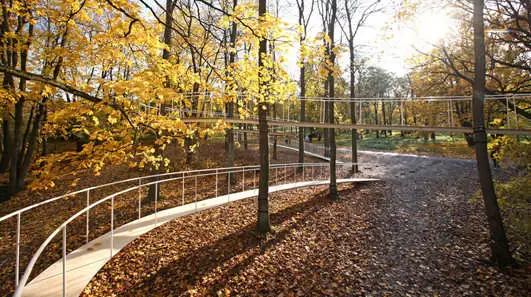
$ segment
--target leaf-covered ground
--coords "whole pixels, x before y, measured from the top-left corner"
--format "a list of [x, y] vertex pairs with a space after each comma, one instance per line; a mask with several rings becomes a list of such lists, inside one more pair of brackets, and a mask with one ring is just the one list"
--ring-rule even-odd
[[[87, 206], [85, 193], [68, 197], [27, 212], [21, 218], [21, 261], [20, 274], [24, 272], [25, 267], [41, 243], [65, 220]], [[148, 170], [142, 171], [124, 166], [109, 166], [103, 171], [101, 176], [94, 176], [89, 173], [66, 177], [53, 188], [46, 191], [32, 192], [28, 190], [19, 193], [10, 200], [0, 204], [0, 216], [44, 200], [79, 189], [114, 181], [153, 174]], [[14, 291], [16, 238], [16, 217], [0, 223], [0, 296], [9, 296]], [[209, 141], [201, 144], [193, 159], [192, 168], [197, 169], [221, 167], [225, 166], [222, 141]], [[90, 224], [90, 240], [109, 232], [110, 204], [105, 204], [91, 211]], [[124, 195], [116, 200], [115, 228], [137, 217], [135, 195]], [[45, 251], [37, 263], [32, 276], [36, 275], [61, 257], [61, 237], [57, 236]], [[82, 216], [68, 226], [68, 251], [74, 250], [85, 243], [85, 216]], [[181, 193], [175, 190], [182, 186], [168, 183], [160, 187], [161, 195], [158, 206], [159, 210], [181, 205]], [[246, 165], [254, 165], [258, 163], [257, 146], [249, 146], [248, 151], [241, 147], [237, 150], [235, 166]], [[171, 146], [164, 153], [171, 161], [172, 170], [176, 171], [185, 170], [184, 155], [182, 148]], [[215, 181], [214, 177], [198, 179], [198, 199], [209, 198], [207, 194], [214, 195], [214, 190], [212, 186]], [[95, 201], [120, 190], [136, 185], [136, 182], [114, 186], [91, 192], [91, 202]], [[297, 151], [281, 150], [277, 161], [272, 159], [272, 163], [286, 163], [297, 162], [298, 156]], [[143, 203], [142, 212], [145, 216], [154, 211], [154, 202], [147, 197], [147, 187], [142, 190]], [[188, 180], [185, 185], [186, 203], [194, 201], [194, 180]], [[219, 184], [219, 193], [223, 194], [227, 192], [226, 178], [220, 177]], [[231, 187], [233, 193], [242, 187], [239, 181]], [[74, 178], [81, 178], [75, 187], [70, 186]], [[253, 183], [248, 175], [246, 178], [247, 188]], [[318, 159], [307, 158], [306, 162], [322, 162]], [[230, 178], [241, 180], [241, 176], [237, 175]]]
[[275, 296], [530, 296], [529, 271], [524, 267], [502, 273], [485, 263], [489, 253], [488, 240], [482, 204], [469, 201], [477, 187], [474, 162], [450, 159], [401, 157], [372, 154], [362, 156], [362, 162], [372, 162], [362, 167], [363, 175], [383, 178], [379, 183], [342, 187], [340, 201], [332, 202], [327, 198], [325, 186], [271, 194], [271, 217], [273, 232], [264, 237], [254, 233], [256, 210], [255, 200], [242, 201], [179, 219], [158, 228], [131, 243], [108, 263], [93, 279], [84, 291], [83, 296], [204, 296], [208, 295]]

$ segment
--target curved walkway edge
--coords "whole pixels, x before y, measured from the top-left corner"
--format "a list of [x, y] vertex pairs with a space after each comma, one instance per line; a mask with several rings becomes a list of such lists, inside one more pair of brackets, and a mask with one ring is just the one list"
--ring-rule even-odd
[[[111, 232], [107, 233], [93, 240], [67, 255], [66, 260], [66, 296], [79, 296], [82, 291], [92, 278], [105, 264], [114, 255], [133, 240], [155, 228], [176, 218], [235, 201], [258, 196], [258, 190], [254, 189], [208, 199], [161, 211], [123, 225], [114, 230], [113, 249], [111, 253]], [[23, 297], [53, 297], [62, 296], [63, 274], [62, 276], [63, 261], [59, 260], [53, 264], [35, 278], [24, 288]], [[303, 187], [329, 184], [327, 179], [318, 181], [306, 181], [274, 186], [269, 187], [269, 193]], [[370, 182], [379, 180], [370, 178], [351, 178], [347, 179], [338, 179], [336, 183]]]

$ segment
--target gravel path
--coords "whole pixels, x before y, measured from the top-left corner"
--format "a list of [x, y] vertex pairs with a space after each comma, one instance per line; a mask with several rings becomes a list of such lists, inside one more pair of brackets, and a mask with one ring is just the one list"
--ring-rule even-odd
[[[360, 155], [360, 163], [371, 163], [361, 166], [361, 176], [381, 178], [385, 183], [384, 197], [380, 205], [374, 209], [372, 228], [379, 234], [378, 239], [371, 243], [376, 253], [371, 264], [377, 273], [372, 279], [378, 279], [387, 285], [396, 296], [411, 294], [415, 295], [472, 296], [529, 296], [529, 283], [523, 275], [509, 276], [499, 273], [484, 263], [490, 253], [483, 204], [472, 199], [479, 187], [475, 162], [476, 161], [396, 154], [367, 152]], [[510, 172], [495, 172], [495, 176], [502, 178]]]
[[513, 270], [510, 274], [504, 274], [487, 265], [485, 260], [489, 254], [487, 233], [482, 204], [470, 200], [478, 187], [474, 161], [369, 152], [361, 155], [362, 169], [360, 176], [381, 178], [381, 182], [342, 188], [340, 201], [335, 202], [328, 200], [326, 187], [308, 188], [271, 194], [271, 221], [274, 231], [265, 237], [257, 235], [254, 231], [256, 205], [253, 200], [241, 201], [179, 219], [160, 227], [136, 240], [114, 257], [93, 279], [85, 289], [83, 296], [139, 296], [148, 294], [152, 296], [414, 296], [530, 296], [529, 285], [524, 271]]

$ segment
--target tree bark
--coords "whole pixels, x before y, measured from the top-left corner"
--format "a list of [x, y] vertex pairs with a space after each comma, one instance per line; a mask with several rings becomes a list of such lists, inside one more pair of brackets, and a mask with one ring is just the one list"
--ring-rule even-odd
[[[305, 76], [305, 68], [304, 63], [300, 68], [300, 96], [301, 100], [300, 113], [300, 122], [304, 122], [305, 120], [305, 107], [306, 103], [304, 99], [306, 91]], [[298, 162], [300, 163], [304, 163], [304, 149], [305, 131], [304, 127], [299, 127], [299, 141]], [[303, 41], [301, 38], [301, 46]], [[302, 169], [303, 167], [298, 168]]]
[[509, 248], [495, 192], [488, 158], [487, 143], [487, 137], [484, 125], [484, 114], [483, 109], [485, 90], [485, 70], [486, 72], [485, 60], [484, 19], [483, 21], [484, 0], [474, 0], [474, 11], [473, 18], [474, 36], [475, 72], [473, 86], [473, 102], [474, 138], [478, 171], [489, 227], [491, 239], [491, 243], [492, 261], [500, 267], [504, 267], [512, 263], [513, 261]]
[[[328, 133], [330, 149], [330, 174], [329, 195], [332, 200], [338, 200], [339, 198], [337, 190], [336, 175], [336, 153], [335, 132], [335, 128], [330, 128]], [[331, 19], [329, 25], [330, 47], [330, 55], [329, 57], [330, 65], [334, 65], [335, 61], [335, 56], [334, 49], [335, 45], [334, 40], [334, 32], [336, 19], [337, 5], [337, 0], [332, 0], [331, 5]], [[328, 71], [328, 79], [329, 94], [330, 98], [334, 98], [335, 92], [334, 77], [332, 71]], [[334, 123], [334, 102], [330, 100], [329, 105], [329, 123], [332, 124]]]
[[8, 151], [9, 145], [9, 121], [7, 120], [3, 120], [2, 129], [2, 150], [0, 158], [0, 173], [5, 173], [9, 168], [9, 155]]
[[[226, 130], [226, 150], [227, 160], [226, 167], [233, 167], [234, 165], [235, 154], [234, 137], [234, 129], [230, 128]], [[235, 21], [233, 21], [231, 26], [230, 41], [230, 47], [235, 48], [236, 39], [237, 35], [237, 25]], [[226, 105], [227, 118], [232, 118], [234, 115], [234, 103], [229, 101]], [[235, 61], [236, 55], [236, 51], [230, 51], [229, 56], [229, 65], [233, 66], [232, 65]], [[233, 11], [237, 5], [237, 0], [233, 0]]]
[[[269, 154], [267, 114], [267, 103], [265, 100], [258, 103], [259, 129], [259, 142], [260, 164], [259, 182], [258, 205], [258, 212], [257, 231], [261, 233], [266, 233], [270, 230], [269, 211], [268, 199], [269, 179]], [[258, 63], [260, 68], [264, 67], [264, 59], [267, 52], [267, 40], [261, 36], [259, 44]], [[267, 0], [259, 0], [258, 13], [259, 11], [259, 17], [264, 17], [266, 13]], [[265, 96], [267, 96], [265, 82], [259, 73], [259, 90]]]
[[[358, 172], [358, 167], [357, 162], [358, 164], [357, 143], [357, 130], [352, 128], [351, 133], [351, 161], [353, 164], [351, 169], [353, 173]], [[353, 54], [354, 49], [353, 42], [349, 42], [349, 46], [351, 54], [350, 55], [351, 60], [350, 63], [350, 96], [351, 100], [355, 99], [355, 77], [354, 52]], [[350, 115], [352, 124], [356, 124], [356, 110], [355, 101], [350, 101]]]

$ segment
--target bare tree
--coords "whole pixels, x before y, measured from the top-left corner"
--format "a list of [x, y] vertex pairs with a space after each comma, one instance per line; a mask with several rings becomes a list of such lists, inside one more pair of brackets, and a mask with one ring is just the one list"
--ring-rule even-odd
[[[302, 0], [296, 0], [298, 11], [298, 24], [302, 27], [302, 31], [299, 40], [299, 45], [302, 53], [302, 48], [307, 37], [307, 32], [310, 19], [314, 9], [315, 0], [310, 0], [309, 6], [309, 10], [307, 13], [306, 10], [307, 6], [306, 5], [308, 1]], [[305, 121], [305, 107], [306, 103], [304, 99], [306, 95], [305, 65], [304, 61], [300, 61], [300, 75], [299, 82], [301, 103], [300, 110], [300, 121], [303, 122]], [[304, 127], [299, 127], [299, 150], [298, 163], [304, 163], [304, 143], [305, 131]]]
[[[378, 7], [380, 0], [376, 0], [365, 7], [363, 7], [361, 1], [357, 0], [344, 0], [345, 17], [347, 22], [347, 28], [340, 25], [348, 43], [349, 54], [350, 86], [350, 98], [355, 99], [355, 81], [356, 65], [355, 42], [355, 38], [359, 30], [366, 22], [369, 17], [382, 9]], [[358, 172], [357, 139], [357, 130], [353, 128], [351, 132], [352, 160], [352, 172]], [[350, 109], [351, 123], [356, 124], [356, 110], [355, 101], [350, 101]]]

